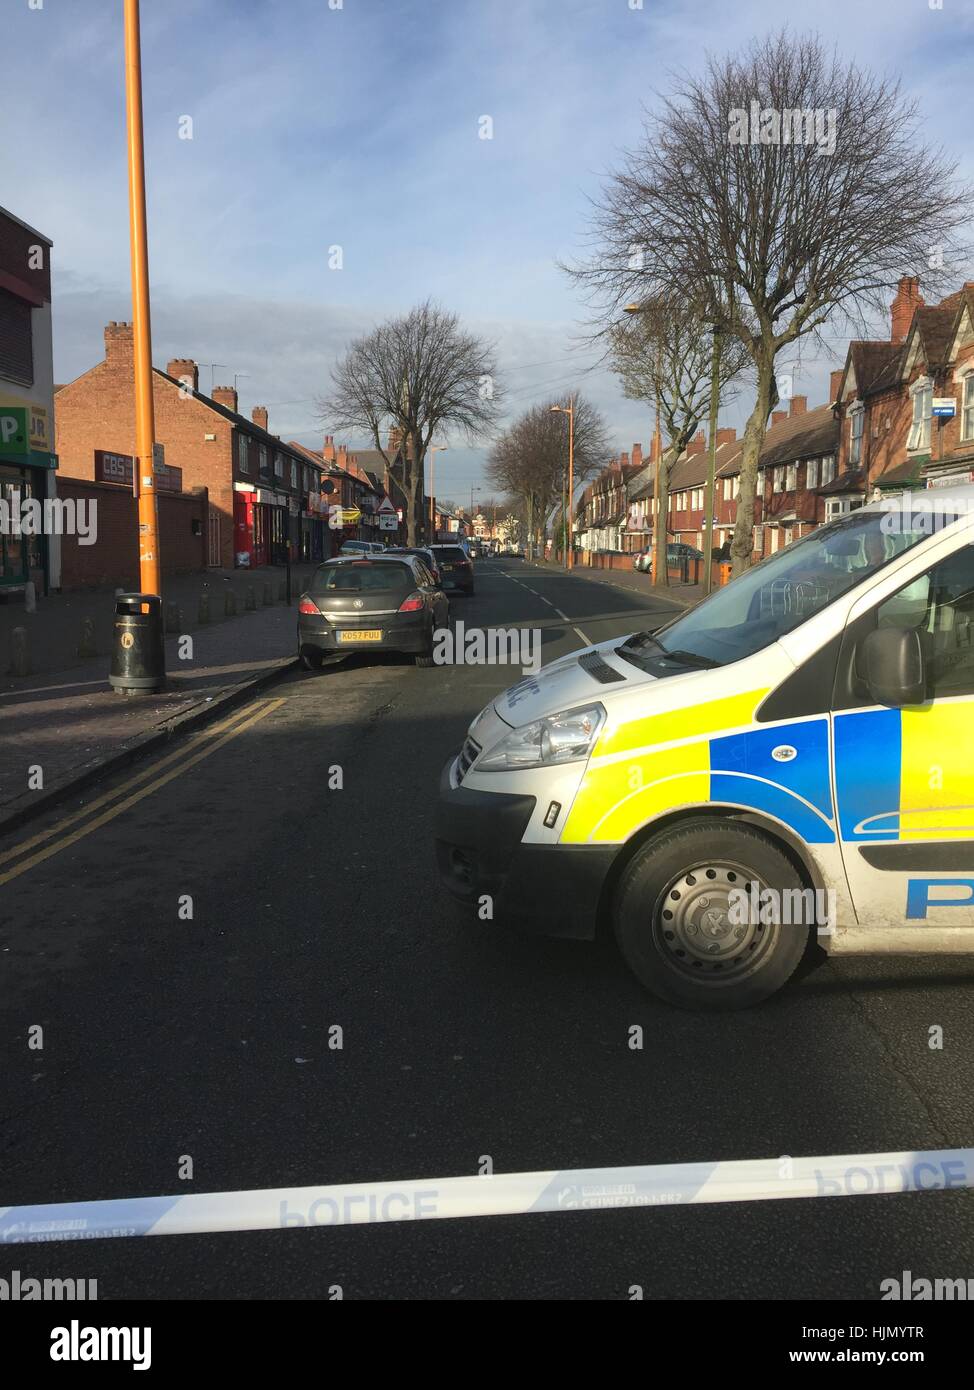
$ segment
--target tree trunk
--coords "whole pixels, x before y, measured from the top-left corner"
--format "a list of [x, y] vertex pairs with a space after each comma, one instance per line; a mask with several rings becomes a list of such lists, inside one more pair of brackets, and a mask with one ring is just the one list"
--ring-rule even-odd
[[740, 484], [735, 529], [731, 549], [733, 567], [731, 577], [736, 578], [750, 567], [754, 548], [753, 533], [759, 457], [766, 435], [768, 418], [778, 400], [773, 359], [759, 364], [755, 404], [745, 426], [742, 451]]
[[421, 437], [417, 431], [404, 444], [405, 454], [405, 464], [409, 471], [409, 482], [406, 489], [407, 499], [406, 513], [407, 533], [407, 545], [416, 546], [420, 544], [422, 531], [424, 504], [424, 454]]
[[658, 512], [653, 519], [653, 569], [656, 576], [656, 586], [665, 588], [669, 586], [667, 555], [667, 522], [669, 507], [669, 475], [673, 460], [671, 448], [664, 451], [656, 466], [659, 474], [658, 499]]

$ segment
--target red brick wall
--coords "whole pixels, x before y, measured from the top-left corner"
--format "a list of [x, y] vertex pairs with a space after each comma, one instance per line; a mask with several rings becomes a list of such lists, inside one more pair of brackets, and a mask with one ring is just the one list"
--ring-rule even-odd
[[[61, 539], [62, 569], [62, 590], [69, 591], [96, 587], [137, 589], [139, 580], [137, 504], [130, 490], [117, 484], [95, 482], [58, 474], [57, 486], [59, 498], [97, 502], [97, 541], [90, 545], [80, 545], [76, 536], [64, 535]], [[207, 497], [205, 493], [185, 494], [176, 495], [158, 494], [159, 522], [163, 576], [204, 570], [205, 566]], [[199, 535], [193, 535], [193, 521], [198, 522]]]
[[[103, 449], [131, 455], [135, 453], [135, 433], [131, 326], [122, 324], [106, 327], [106, 359], [55, 394], [56, 449], [63, 472], [73, 477], [94, 479], [94, 450]], [[184, 397], [177, 386], [153, 373], [156, 440], [165, 446], [166, 463], [183, 469], [183, 492], [207, 488], [210, 506], [220, 515], [221, 566], [233, 567], [233, 425], [192, 397]], [[252, 462], [252, 477], [256, 479], [256, 461]], [[207, 441], [205, 434], [214, 434], [217, 438]]]

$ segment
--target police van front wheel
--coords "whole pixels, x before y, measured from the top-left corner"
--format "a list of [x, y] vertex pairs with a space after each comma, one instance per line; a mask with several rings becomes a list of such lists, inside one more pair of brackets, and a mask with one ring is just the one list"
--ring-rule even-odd
[[642, 983], [664, 1001], [684, 1008], [725, 1010], [745, 1008], [760, 1003], [782, 987], [798, 966], [808, 943], [810, 926], [803, 908], [809, 896], [790, 860], [760, 832], [742, 824], [713, 820], [675, 828], [644, 844], [624, 870], [614, 902], [614, 929], [624, 958]]

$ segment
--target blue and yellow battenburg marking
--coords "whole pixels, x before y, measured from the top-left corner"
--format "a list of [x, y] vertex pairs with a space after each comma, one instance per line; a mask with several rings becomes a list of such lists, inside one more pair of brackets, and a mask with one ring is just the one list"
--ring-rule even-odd
[[974, 838], [974, 764], [967, 755], [974, 738], [974, 700], [962, 699], [900, 710], [880, 709], [836, 714], [834, 721], [836, 779], [842, 840], [861, 843], [966, 839]]
[[833, 844], [836, 838], [831, 791], [828, 718], [824, 717], [753, 728], [754, 716], [767, 691], [753, 691], [638, 720], [606, 732], [596, 749], [574, 802], [562, 836], [562, 843], [619, 843], [664, 812], [688, 805], [727, 804], [763, 811], [789, 827], [809, 844]]

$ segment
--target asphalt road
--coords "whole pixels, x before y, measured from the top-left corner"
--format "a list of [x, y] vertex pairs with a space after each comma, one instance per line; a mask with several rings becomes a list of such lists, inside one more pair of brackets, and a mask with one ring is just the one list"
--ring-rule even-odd
[[[643, 994], [610, 946], [519, 939], [468, 917], [439, 893], [432, 865], [432, 820], [438, 774], [476, 712], [515, 676], [500, 666], [417, 669], [403, 659], [377, 658], [283, 680], [222, 740], [214, 734], [146, 774], [123, 813], [77, 808], [69, 804], [0, 847], [0, 1018], [0, 1205], [472, 1174], [488, 1154], [499, 1171], [962, 1147], [974, 1143], [974, 961], [824, 962], [760, 1010], [715, 1018], [674, 1011]], [[325, 1298], [336, 1283], [348, 1298], [624, 1298], [638, 1284], [647, 1298], [878, 1298], [880, 1280], [910, 1269], [918, 1277], [974, 1277], [974, 1194], [942, 1193], [842, 1200], [785, 1201], [9, 1247], [0, 1274], [98, 1278], [99, 1298]], [[596, 581], [506, 560], [479, 563], [477, 596], [453, 605], [466, 624], [541, 627], [545, 661], [589, 642], [660, 622], [673, 608]], [[29, 1028], [43, 1026], [43, 1051], [27, 1047]], [[929, 1049], [928, 1029], [943, 1026], [944, 1050]], [[631, 1025], [644, 1028], [644, 1050], [629, 1050]], [[328, 1047], [332, 1026], [343, 1028], [343, 1050]], [[184, 1155], [193, 1158], [193, 1182], [178, 1176]]]

